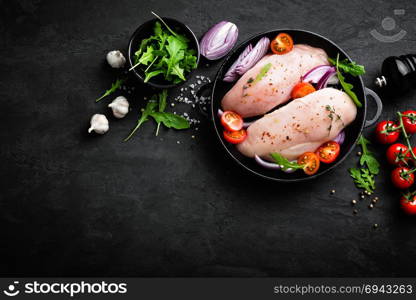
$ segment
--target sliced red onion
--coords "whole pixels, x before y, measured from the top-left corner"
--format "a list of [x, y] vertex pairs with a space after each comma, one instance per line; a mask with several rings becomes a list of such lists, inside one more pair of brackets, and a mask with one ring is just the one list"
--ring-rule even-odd
[[201, 40], [200, 45], [200, 53], [209, 60], [216, 60], [221, 58], [225, 56], [234, 46], [237, 40], [238, 36], [238, 29], [236, 25], [230, 22], [226, 21], [221, 21], [210, 29], [205, 34]]
[[243, 60], [235, 67], [235, 71], [238, 75], [242, 75], [246, 72], [257, 63], [260, 59], [264, 57], [268, 51], [270, 45], [270, 41], [268, 37], [264, 37], [259, 40], [255, 46]]
[[268, 162], [264, 160], [257, 155], [255, 155], [255, 161], [260, 165], [265, 168], [270, 169], [277, 170], [281, 170], [286, 173], [292, 173], [296, 171], [296, 169], [291, 168], [285, 169], [284, 170], [282, 165], [275, 164], [277, 163]]
[[337, 74], [335, 73], [331, 76], [330, 77], [327, 82], [327, 85], [334, 85], [339, 84], [339, 80]]
[[336, 71], [334, 67], [333, 68], [333, 69], [328, 70], [322, 77], [317, 84], [316, 88], [319, 90], [327, 87], [329, 79], [334, 75], [336, 74]]
[[341, 131], [333, 141], [337, 142], [340, 146], [341, 145], [344, 143], [345, 139], [345, 132], [343, 131]]
[[228, 82], [233, 82], [237, 80], [238, 79], [238, 75], [236, 72], [236, 66], [238, 66], [242, 61], [252, 50], [253, 49], [252, 44], [249, 44], [232, 65], [226, 73], [223, 79], [223, 81]]
[[255, 161], [260, 165], [265, 168], [270, 169], [278, 170], [281, 169], [281, 166], [275, 163], [265, 161], [257, 155], [255, 155]]
[[305, 82], [316, 84], [317, 84], [324, 75], [330, 70], [335, 69], [333, 66], [327, 65], [320, 65], [316, 67], [315, 67], [309, 71], [303, 76], [302, 77], [302, 81]]

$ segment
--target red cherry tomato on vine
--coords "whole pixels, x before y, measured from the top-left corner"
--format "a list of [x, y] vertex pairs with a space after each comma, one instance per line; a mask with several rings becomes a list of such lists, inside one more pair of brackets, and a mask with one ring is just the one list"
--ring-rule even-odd
[[400, 134], [399, 129], [396, 128], [399, 126], [392, 121], [381, 121], [376, 127], [376, 136], [379, 143], [384, 144], [390, 144], [396, 142], [399, 137]]
[[395, 169], [394, 169], [391, 174], [391, 179], [394, 186], [400, 189], [406, 189], [413, 185], [414, 181], [414, 174], [410, 173], [410, 169], [405, 167], [399, 167]]
[[416, 111], [412, 110], [409, 110], [404, 112], [401, 114], [405, 116], [402, 117], [404, 127], [407, 133], [408, 134], [412, 134], [416, 133]]
[[411, 195], [407, 196], [402, 196], [400, 200], [400, 205], [402, 210], [407, 214], [411, 215], [415, 215], [416, 213], [416, 195]]
[[398, 143], [391, 145], [387, 150], [386, 154], [387, 160], [391, 165], [402, 166], [406, 166], [411, 156], [410, 152], [408, 152], [408, 147], [402, 144]]

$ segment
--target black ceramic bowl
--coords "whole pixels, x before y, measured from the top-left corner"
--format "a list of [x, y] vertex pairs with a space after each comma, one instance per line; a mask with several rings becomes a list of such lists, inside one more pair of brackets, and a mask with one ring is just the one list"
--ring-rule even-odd
[[[139, 27], [136, 30], [131, 37], [129, 42], [128, 49], [128, 60], [131, 68], [134, 64], [134, 56], [135, 52], [139, 49], [140, 44], [142, 40], [150, 37], [153, 33], [155, 22], [159, 20], [155, 18], [144, 23]], [[197, 61], [198, 65], [200, 56], [199, 44], [198, 39], [189, 27], [183, 23], [177, 20], [170, 18], [163, 17], [162, 19], [167, 23], [170, 28], [179, 34], [183, 35], [189, 39], [189, 48], [196, 50]], [[155, 76], [145, 83], [153, 87], [161, 89], [174, 87], [183, 84], [184, 82], [177, 83], [173, 83], [164, 79], [163, 76]], [[141, 70], [139, 66], [132, 70], [132, 71], [143, 84], [145, 76], [143, 70]], [[185, 77], [187, 80], [192, 72], [188, 72], [190, 73], [185, 74]]]
[[[261, 37], [266, 36], [272, 40], [278, 33], [285, 32], [291, 35], [296, 44], [307, 44], [311, 46], [321, 48], [325, 50], [329, 57], [335, 58], [339, 52], [340, 60], [346, 58], [350, 60], [348, 55], [338, 46], [333, 42], [323, 36], [310, 32], [302, 30], [278, 29], [258, 34], [241, 44], [231, 53], [227, 57], [217, 73], [214, 83], [212, 93], [211, 111], [213, 124], [218, 137], [225, 151], [229, 156], [232, 159], [245, 169], [253, 174], [264, 178], [282, 182], [292, 182], [310, 180], [324, 174], [340, 165], [354, 147], [364, 127], [369, 126], [376, 121], [381, 112], [381, 104], [380, 100], [375, 93], [365, 87], [361, 77], [355, 77], [346, 75], [346, 81], [353, 84], [355, 93], [364, 105], [357, 110], [357, 115], [355, 121], [344, 129], [346, 136], [344, 144], [341, 147], [341, 152], [336, 162], [331, 164], [322, 164], [319, 170], [316, 174], [309, 176], [300, 171], [289, 174], [279, 170], [269, 170], [257, 164], [254, 159], [243, 156], [234, 145], [227, 143], [223, 137], [223, 128], [217, 113], [221, 106], [221, 101], [223, 97], [232, 87], [235, 83], [227, 83], [222, 80], [225, 73], [250, 42], [254, 46]], [[366, 122], [367, 104], [366, 94], [372, 95], [376, 101], [378, 106], [376, 117], [371, 121]]]

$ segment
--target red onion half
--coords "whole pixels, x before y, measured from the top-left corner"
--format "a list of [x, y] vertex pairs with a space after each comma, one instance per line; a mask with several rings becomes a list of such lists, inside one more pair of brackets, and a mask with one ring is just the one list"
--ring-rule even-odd
[[230, 22], [222, 21], [210, 28], [201, 40], [200, 45], [200, 53], [209, 60], [216, 60], [221, 58], [225, 56], [234, 46], [237, 40], [238, 36], [238, 29], [236, 25]]

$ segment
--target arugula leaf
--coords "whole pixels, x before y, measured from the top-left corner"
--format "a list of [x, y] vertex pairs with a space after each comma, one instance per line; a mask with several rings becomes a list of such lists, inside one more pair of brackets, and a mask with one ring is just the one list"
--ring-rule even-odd
[[376, 158], [375, 158], [373, 153], [369, 151], [367, 145], [371, 143], [365, 138], [361, 135], [358, 141], [358, 144], [361, 145], [362, 149], [362, 155], [360, 159], [360, 165], [362, 166], [366, 165], [371, 174], [376, 175], [379, 173], [379, 169], [380, 165]]
[[[167, 104], [167, 90], [165, 89], [160, 93], [158, 94], [159, 102], [159, 112], [164, 112], [165, 109]], [[161, 121], [159, 121], [155, 119], [157, 123], [156, 135], [157, 137], [159, 132]]]
[[158, 95], [159, 101], [159, 112], [163, 112], [165, 110], [167, 103], [167, 90], [165, 89]]
[[375, 184], [374, 175], [371, 174], [368, 169], [362, 168], [350, 168], [349, 171], [351, 176], [354, 180], [355, 183], [358, 188], [362, 188], [369, 192], [374, 192], [375, 188]]
[[356, 105], [358, 107], [362, 107], [362, 103], [358, 100], [358, 98], [354, 92], [352, 91], [353, 87], [353, 85], [345, 81], [345, 77], [343, 76], [339, 70], [339, 55], [338, 55], [336, 63], [337, 75], [340, 83], [345, 92], [349, 95]]
[[165, 72], [162, 70], [156, 70], [151, 72], [150, 72], [146, 74], [146, 76], [144, 80], [144, 82], [148, 82], [151, 78], [163, 73]]
[[291, 162], [280, 154], [278, 153], [271, 153], [272, 158], [275, 160], [276, 164], [281, 165], [284, 170], [291, 168], [294, 169], [303, 169], [303, 165], [299, 165], [299, 164], [295, 162]]
[[185, 56], [183, 62], [182, 60], [181, 67], [182, 67], [188, 72], [197, 67], [197, 59], [195, 55], [191, 54], [189, 54], [189, 51], [185, 53]]
[[[357, 76], [365, 74], [365, 70], [364, 66], [356, 64], [354, 61], [351, 61], [351, 62], [347, 59], [342, 60], [344, 61], [338, 61], [338, 67], [343, 71], [346, 73], [348, 73], [354, 76]], [[328, 58], [328, 60], [332, 65], [336, 66], [337, 64], [337, 60], [336, 60], [332, 58]]]
[[106, 90], [104, 94], [100, 97], [95, 100], [95, 102], [99, 102], [101, 100], [105, 97], [113, 93], [118, 89], [119, 89], [124, 82], [126, 80], [122, 79], [117, 79], [115, 83], [112, 83], [112, 85], [110, 89]]
[[143, 111], [139, 119], [138, 120], [137, 124], [133, 130], [131, 132], [124, 140], [125, 142], [129, 140], [135, 133], [140, 127], [143, 123], [149, 120], [148, 117], [154, 112], [156, 107], [158, 106], [157, 102], [151, 101], [149, 101], [146, 106], [146, 107]]
[[145, 65], [146, 65], [150, 62], [153, 61], [154, 57], [153, 51], [156, 50], [152, 47], [154, 46], [148, 46], [146, 52], [143, 53], [139, 60], [139, 63]]
[[183, 69], [177, 64], [176, 64], [172, 67], [171, 72], [171, 74], [176, 75], [181, 79], [184, 81], [186, 80], [184, 76], [184, 69]]
[[159, 123], [163, 123], [163, 125], [169, 128], [180, 129], [186, 129], [190, 127], [190, 125], [188, 121], [184, 118], [178, 115], [168, 112], [154, 112], [150, 115]]

